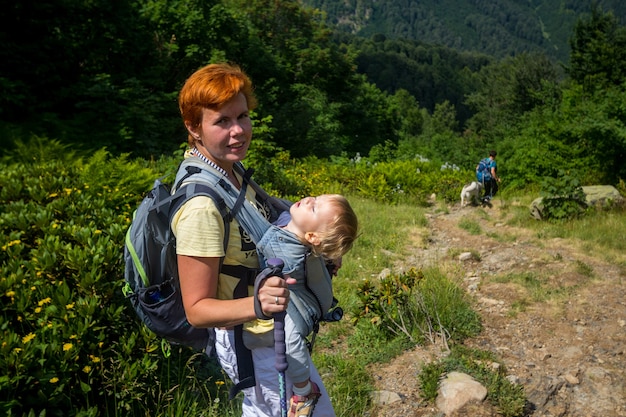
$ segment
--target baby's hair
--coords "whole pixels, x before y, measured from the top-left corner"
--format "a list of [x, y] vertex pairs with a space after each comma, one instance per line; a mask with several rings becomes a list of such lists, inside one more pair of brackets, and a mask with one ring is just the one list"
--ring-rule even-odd
[[332, 218], [324, 232], [320, 233], [320, 245], [313, 246], [312, 250], [314, 254], [323, 256], [330, 260], [335, 260], [341, 257], [351, 249], [358, 233], [358, 220], [356, 215], [348, 201], [344, 196], [337, 194], [327, 195], [330, 204], [336, 208], [335, 216]]

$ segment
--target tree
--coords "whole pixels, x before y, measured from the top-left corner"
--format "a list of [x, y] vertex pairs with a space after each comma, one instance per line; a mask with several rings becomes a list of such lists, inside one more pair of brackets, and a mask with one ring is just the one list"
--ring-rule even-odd
[[626, 76], [626, 28], [619, 26], [617, 19], [611, 12], [604, 13], [597, 3], [592, 6], [590, 17], [586, 18], [580, 18], [575, 26], [573, 35], [570, 40], [571, 53], [568, 71], [571, 78], [585, 87], [585, 91], [589, 92], [597, 88], [602, 88], [607, 85], [619, 85], [623, 83]]

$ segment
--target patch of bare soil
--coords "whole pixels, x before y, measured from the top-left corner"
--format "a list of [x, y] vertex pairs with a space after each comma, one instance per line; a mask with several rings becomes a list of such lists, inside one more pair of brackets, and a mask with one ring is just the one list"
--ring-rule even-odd
[[[502, 210], [502, 201], [496, 200], [491, 208], [453, 206], [445, 213], [430, 212], [428, 237], [425, 242], [412, 248], [412, 256], [398, 261], [397, 269], [435, 265], [445, 270], [450, 277], [457, 277], [471, 295], [482, 318], [484, 329], [479, 336], [465, 343], [470, 346], [492, 352], [504, 363], [509, 379], [523, 385], [529, 404], [528, 416], [607, 417], [626, 416], [626, 288], [623, 264], [626, 254], [615, 254], [611, 257], [577, 241], [564, 239], [541, 239], [537, 232], [508, 225], [507, 220], [511, 210]], [[418, 375], [423, 364], [438, 358], [443, 352], [442, 346], [419, 346], [389, 363], [371, 370], [378, 389], [398, 394], [401, 400], [378, 406], [371, 417], [422, 416], [442, 416], [441, 411], [419, 398]], [[487, 399], [483, 403], [469, 405], [454, 415], [479, 417], [500, 415]], [[480, 233], [472, 234], [459, 224], [480, 225]], [[541, 286], [540, 297], [532, 293], [534, 279]], [[470, 251], [472, 255], [468, 261], [459, 261], [459, 254]]]

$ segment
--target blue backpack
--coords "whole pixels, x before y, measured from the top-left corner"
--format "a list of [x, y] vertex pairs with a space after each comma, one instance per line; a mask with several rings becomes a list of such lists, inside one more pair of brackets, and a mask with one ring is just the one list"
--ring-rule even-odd
[[482, 183], [487, 182], [485, 181], [490, 181], [492, 177], [491, 172], [491, 162], [492, 164], [491, 158], [488, 157], [481, 160], [478, 165], [476, 172], [476, 176], [478, 181]]

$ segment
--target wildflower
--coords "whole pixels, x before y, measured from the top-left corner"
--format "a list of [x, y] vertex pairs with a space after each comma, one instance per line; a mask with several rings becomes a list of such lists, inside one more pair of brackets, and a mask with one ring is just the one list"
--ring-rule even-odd
[[65, 343], [63, 346], [63, 351], [67, 351], [73, 348], [73, 344], [71, 343]]
[[89, 373], [91, 370], [92, 369], [91, 366], [87, 365], [83, 368], [83, 372], [85, 373]]
[[94, 233], [96, 235], [102, 234], [102, 231], [100, 230], [95, 230]]
[[54, 377], [50, 379], [49, 382], [55, 384], [53, 383], [57, 383], [59, 380], [59, 378], [58, 377]]
[[36, 290], [36, 286], [31, 286], [30, 290], [31, 288], [31, 291], [35, 291]]
[[220, 386], [224, 385], [226, 383], [223, 380], [219, 380], [215, 382], [215, 385], [219, 387]]
[[12, 297], [11, 298], [15, 296], [15, 291], [10, 291], [12, 290], [8, 291], [4, 294], [8, 297]]
[[35, 334], [31, 332], [32, 333], [30, 333], [22, 338], [22, 342], [25, 344], [29, 342], [30, 341], [35, 338]]
[[7, 248], [21, 243], [22, 242], [18, 239], [19, 240], [14, 240], [7, 243], [6, 245], [2, 246], [2, 250], [5, 251], [7, 250]]
[[34, 311], [36, 312], [34, 313], [39, 313], [43, 310], [42, 309], [41, 307], [36, 307]]
[[51, 302], [51, 298], [50, 297], [46, 297], [48, 298], [43, 299], [38, 302], [38, 304], [40, 307]]
[[90, 358], [93, 363], [98, 363], [102, 360], [98, 357], [93, 355], [89, 355]]
[[52, 198], [54, 198], [58, 196], [58, 194], [56, 193], [52, 193], [47, 197]]
[[70, 336], [70, 339], [77, 339], [77, 335], [74, 334]]
[[14, 353], [18, 353], [18, 354], [24, 349], [20, 348], [15, 348], [13, 349]]
[[66, 307], [67, 310], [73, 309], [75, 305], [75, 303], [69, 303], [71, 304], [67, 304]]

